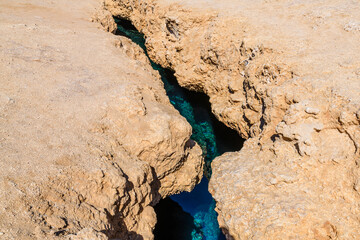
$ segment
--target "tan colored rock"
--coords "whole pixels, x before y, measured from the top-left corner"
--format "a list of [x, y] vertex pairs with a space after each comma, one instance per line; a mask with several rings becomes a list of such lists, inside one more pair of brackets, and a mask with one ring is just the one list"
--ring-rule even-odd
[[[358, 152], [354, 136], [359, 134], [359, 123], [346, 125], [336, 121], [335, 115], [341, 115], [338, 107], [332, 108], [328, 105], [337, 102], [324, 99], [315, 99], [322, 115], [315, 119], [313, 115], [306, 112], [303, 105], [294, 111], [288, 111], [276, 129], [278, 134], [273, 136], [273, 141], [267, 141], [257, 138], [247, 140], [241, 152], [225, 154], [212, 162], [213, 174], [210, 184], [210, 190], [217, 202], [217, 210], [220, 214], [219, 221], [221, 227], [228, 230], [229, 235], [234, 239], [289, 239], [293, 238], [302, 239], [356, 239], [360, 238], [359, 225], [359, 207], [360, 198], [357, 184], [360, 174], [358, 163]], [[344, 112], [351, 113], [351, 109], [344, 108]], [[335, 118], [329, 118], [323, 115], [331, 115]]]
[[161, 197], [182, 191], [190, 191], [202, 178], [202, 159], [200, 147], [196, 144], [191, 148], [186, 147], [191, 135], [191, 127], [169, 102], [158, 73], [152, 69], [142, 50], [128, 40], [99, 29], [99, 24], [90, 21], [96, 11], [102, 11], [95, 20], [100, 22], [106, 30], [113, 31], [111, 15], [98, 8], [98, 0], [45, 2], [38, 0], [25, 1], [2, 1], [0, 11], [0, 203], [0, 225], [1, 239], [105, 239], [109, 238], [130, 239], [153, 239], [152, 231], [157, 220], [153, 207]]
[[[360, 66], [356, 52], [360, 50], [358, 43], [359, 36], [356, 31], [346, 32], [342, 27], [349, 22], [355, 23], [358, 18], [358, 4], [349, 2], [340, 5], [335, 1], [328, 2], [326, 7], [321, 2], [307, 1], [302, 5], [295, 3], [291, 4], [284, 1], [278, 3], [268, 2], [261, 5], [261, 1], [246, 2], [241, 0], [235, 1], [216, 1], [210, 0], [196, 1], [176, 1], [154, 0], [144, 3], [137, 1], [104, 0], [106, 8], [114, 15], [130, 19], [139, 30], [145, 34], [147, 49], [152, 60], [175, 71], [178, 80], [181, 85], [191, 89], [204, 92], [209, 95], [215, 115], [230, 127], [237, 130], [244, 138], [258, 135], [263, 131], [258, 122], [263, 120], [266, 125], [276, 126], [280, 118], [273, 112], [271, 90], [279, 88], [291, 79], [295, 88], [304, 79], [308, 79], [320, 91], [333, 90], [334, 94], [347, 97], [357, 104], [359, 100], [356, 90], [359, 84], [356, 72]], [[246, 112], [250, 110], [255, 112], [253, 117], [256, 123], [247, 122]], [[288, 9], [287, 14], [277, 15], [283, 9]], [[326, 42], [319, 40], [329, 35]], [[344, 74], [341, 81], [338, 76]], [[283, 109], [279, 115], [285, 114]], [[244, 100], [240, 102], [241, 94]], [[296, 94], [293, 90], [289, 93]], [[277, 28], [272, 27], [276, 24]]]
[[94, 230], [90, 228], [85, 228], [83, 229], [76, 234], [78, 235], [69, 235], [68, 239], [71, 240], [104, 240], [108, 239], [105, 234], [97, 232]]
[[207, 0], [193, 1], [168, 1], [164, 0], [134, 1], [104, 0], [106, 8], [114, 15], [130, 19], [146, 37], [146, 46], [152, 59], [163, 66], [173, 69], [180, 84], [190, 89], [204, 92], [209, 95], [213, 111], [217, 118], [246, 138], [250, 138], [240, 152], [226, 154], [214, 160], [210, 189], [216, 201], [220, 224], [229, 239], [360, 239], [359, 202], [359, 167], [360, 123], [359, 119], [360, 99], [359, 65], [360, 37], [357, 27], [360, 20], [360, 4], [353, 1], [305, 1], [297, 2], [281, 1]]
[[112, 15], [107, 11], [101, 7], [100, 8], [98, 11], [96, 11], [93, 17], [93, 21], [95, 22], [99, 22], [103, 28], [105, 30], [112, 33], [116, 33], [117, 25], [114, 20]]

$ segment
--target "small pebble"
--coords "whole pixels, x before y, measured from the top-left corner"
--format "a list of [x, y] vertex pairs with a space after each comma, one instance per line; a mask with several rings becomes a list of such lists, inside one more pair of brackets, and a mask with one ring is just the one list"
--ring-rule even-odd
[[320, 113], [320, 110], [316, 108], [307, 107], [305, 110], [305, 112], [309, 114], [313, 114], [316, 115]]
[[344, 26], [344, 30], [349, 32], [354, 31], [360, 31], [360, 22], [352, 22], [352, 21], [348, 23]]

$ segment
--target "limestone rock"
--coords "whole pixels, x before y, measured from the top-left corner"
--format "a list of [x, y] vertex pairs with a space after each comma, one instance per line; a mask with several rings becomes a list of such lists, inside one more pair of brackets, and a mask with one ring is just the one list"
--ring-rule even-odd
[[[267, 141], [260, 144], [262, 140], [258, 138], [248, 139], [241, 152], [225, 154], [212, 162], [213, 174], [210, 184], [210, 190], [217, 202], [217, 210], [220, 215], [218, 219], [221, 227], [227, 230], [228, 234], [234, 239], [289, 239], [293, 238], [304, 239], [356, 239], [360, 238], [359, 225], [359, 191], [356, 187], [360, 174], [357, 161], [358, 153], [354, 136], [359, 134], [358, 123], [354, 125], [345, 125], [333, 119], [320, 116], [318, 120], [303, 110], [293, 122], [283, 121], [278, 125], [277, 132], [272, 141]], [[329, 110], [323, 113], [335, 116], [339, 109], [331, 109], [324, 100], [321, 111]]]
[[[190, 191], [202, 178], [202, 159], [200, 147], [196, 144], [192, 148], [186, 147], [191, 135], [191, 127], [169, 101], [158, 73], [152, 69], [143, 51], [129, 40], [98, 29], [99, 24], [89, 20], [99, 3], [95, 0], [76, 2], [72, 1], [3, 1], [0, 13], [0, 94], [0, 225], [1, 239], [102, 239], [112, 238], [127, 239], [153, 239], [152, 231], [157, 220], [153, 207], [162, 197], [182, 191]], [[101, 24], [111, 32], [114, 27], [109, 13], [103, 12], [98, 17]]]
[[130, 19], [138, 30], [146, 35], [146, 46], [153, 61], [174, 70], [180, 85], [196, 91], [205, 92], [210, 98], [212, 110], [216, 117], [248, 140], [240, 152], [226, 154], [214, 160], [210, 188], [216, 201], [220, 224], [229, 239], [360, 239], [359, 205], [360, 201], [359, 188], [360, 130], [359, 111], [360, 107], [359, 54], [360, 50], [358, 24], [360, 20], [360, 6], [358, 2], [329, 0], [325, 4], [321, 1], [253, 1], [235, 0], [167, 1], [163, 0], [137, 1], [104, 0], [104, 5], [113, 15]]
[[68, 238], [70, 240], [104, 240], [108, 239], [105, 234], [97, 232], [94, 230], [90, 228], [85, 228], [83, 229], [76, 234], [78, 235], [69, 235]]
[[117, 28], [117, 24], [115, 22], [113, 17], [110, 13], [103, 8], [101, 6], [98, 11], [96, 11], [94, 15], [92, 20], [101, 24], [101, 25], [104, 29], [105, 30], [111, 33], [116, 33]]
[[[322, 7], [322, 2], [306, 1], [302, 7], [295, 3], [290, 6], [291, 11], [280, 17], [274, 13], [288, 7], [284, 1], [278, 5], [268, 2], [261, 6], [260, 2], [232, 1], [221, 1], [207, 0], [194, 2], [190, 1], [172, 1], [154, 0], [144, 3], [137, 1], [104, 0], [104, 5], [113, 15], [130, 19], [138, 30], [145, 34], [147, 48], [151, 59], [163, 66], [173, 69], [180, 84], [190, 89], [204, 92], [210, 96], [214, 114], [231, 128], [235, 129], [245, 138], [259, 135], [264, 129], [263, 125], [270, 125], [274, 128], [284, 112], [283, 106], [278, 106], [282, 112], [274, 113], [271, 93], [285, 84], [290, 87], [289, 81], [292, 80], [292, 87], [299, 85], [304, 79], [308, 79], [321, 91], [332, 91], [336, 94], [347, 97], [357, 104], [359, 100], [355, 89], [359, 86], [356, 73], [360, 65], [356, 53], [360, 49], [357, 43], [359, 35], [355, 32], [347, 33], [339, 23], [350, 19], [353, 24], [358, 17], [358, 3], [349, 3], [338, 5], [336, 1], [328, 2], [327, 7]], [[317, 33], [327, 33], [331, 29], [332, 37], [323, 43]], [[346, 37], [348, 46], [334, 49], [333, 46], [340, 45]], [[347, 76], [340, 81], [338, 77], [341, 71]], [[336, 15], [336, 10], [345, 12], [343, 16]], [[273, 24], [280, 26], [274, 30]], [[288, 94], [297, 94], [294, 90]], [[293, 101], [299, 96], [293, 96]]]

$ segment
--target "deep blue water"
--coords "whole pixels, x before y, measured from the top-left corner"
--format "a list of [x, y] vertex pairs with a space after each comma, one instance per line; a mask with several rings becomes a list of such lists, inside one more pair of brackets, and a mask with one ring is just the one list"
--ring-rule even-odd
[[[215, 210], [215, 202], [208, 190], [208, 180], [211, 176], [211, 161], [216, 157], [227, 151], [237, 151], [242, 147], [243, 141], [236, 132], [226, 127], [215, 118], [212, 114], [209, 99], [205, 94], [192, 92], [180, 87], [176, 80], [172, 71], [163, 68], [150, 60], [152, 67], [160, 73], [166, 91], [171, 103], [187, 120], [191, 124], [193, 131], [191, 138], [197, 142], [202, 148], [205, 158], [204, 177], [200, 184], [197, 185], [193, 191], [189, 193], [185, 192], [160, 201], [155, 208], [158, 216], [158, 221], [154, 234], [156, 240], [168, 239], [175, 240], [221, 240], [225, 239], [224, 234], [220, 231]], [[126, 20], [115, 18], [118, 25], [117, 34], [125, 36], [129, 38], [143, 48], [146, 52], [144, 36], [136, 30], [132, 24]]]

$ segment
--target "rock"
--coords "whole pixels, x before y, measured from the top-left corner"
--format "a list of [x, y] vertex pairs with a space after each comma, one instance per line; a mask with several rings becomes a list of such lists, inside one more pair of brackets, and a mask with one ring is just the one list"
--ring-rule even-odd
[[345, 23], [344, 30], [349, 32], [356, 31], [360, 31], [360, 22], [350, 22], [346, 24]]
[[[213, 161], [210, 189], [217, 203], [220, 227], [224, 230], [228, 239], [359, 239], [359, 206], [360, 199], [358, 190], [360, 131], [359, 125], [360, 89], [357, 72], [360, 66], [358, 53], [360, 49], [357, 23], [360, 18], [359, 3], [330, 0], [325, 6], [319, 1], [292, 2], [280, 1], [217, 1], [213, 0], [195, 1], [174, 1], [154, 0], [146, 3], [135, 1], [104, 0], [104, 6], [114, 15], [129, 19], [147, 37], [146, 45], [150, 58], [157, 63], [174, 70], [180, 85], [192, 90], [204, 92], [210, 97], [213, 112], [219, 120], [239, 132], [243, 138], [248, 139], [241, 152], [225, 154]], [[166, 19], [177, 19], [168, 29]]]
[[100, 8], [98, 11], [96, 11], [92, 19], [95, 22], [97, 22], [101, 24], [101, 25], [104, 29], [105, 30], [111, 33], [116, 33], [117, 27], [117, 25], [114, 20], [112, 15], [107, 11], [101, 7]]
[[[319, 90], [327, 92], [331, 88], [338, 94], [349, 97], [354, 101], [359, 101], [355, 90], [357, 86], [353, 76], [340, 81], [338, 77], [339, 71], [347, 72], [350, 76], [359, 67], [356, 55], [352, 46], [358, 49], [356, 34], [349, 37], [350, 47], [338, 49], [334, 52], [328, 51], [334, 45], [341, 44], [341, 38], [334, 38], [323, 44], [319, 43], [317, 35], [312, 33], [321, 31], [326, 32], [340, 16], [334, 17], [335, 7], [321, 8], [314, 3], [309, 3], [309, 7], [298, 9], [292, 6], [296, 19], [289, 21], [289, 16], [285, 15], [280, 18], [273, 14], [278, 6], [268, 3], [269, 8], [261, 8], [255, 3], [249, 4], [241, 0], [219, 4], [215, 1], [210, 0], [194, 3], [177, 1], [172, 4], [165, 3], [161, 0], [153, 1], [147, 4], [141, 4], [135, 1], [120, 2], [116, 0], [104, 0], [104, 6], [114, 15], [130, 19], [140, 31], [144, 33], [147, 38], [146, 44], [150, 57], [156, 62], [175, 71], [179, 83], [187, 88], [207, 93], [210, 97], [215, 115], [230, 127], [236, 129], [244, 138], [248, 138], [252, 132], [261, 133], [260, 125], [256, 123], [246, 124], [233, 118], [233, 111], [225, 111], [227, 105], [232, 105], [234, 110], [245, 116], [246, 109], [257, 110], [257, 122], [263, 119], [267, 125], [276, 126], [278, 119], [277, 115], [271, 114], [273, 101], [264, 99], [274, 99], [268, 95], [285, 85], [289, 90], [298, 88], [304, 79], [319, 79], [315, 81]], [[174, 42], [166, 26], [166, 20], [169, 16], [176, 20], [177, 32], [182, 37]], [[356, 3], [348, 3], [342, 7], [352, 10], [346, 16], [356, 16]], [[342, 60], [353, 62], [348, 69], [341, 69], [338, 62]], [[311, 22], [311, 18], [321, 18], [320, 28], [314, 29]], [[265, 14], [269, 21], [261, 21], [254, 12], [260, 15]], [[327, 61], [318, 61], [317, 57], [309, 57], [315, 52]], [[270, 30], [275, 22], [282, 28], [275, 30]], [[305, 37], [309, 47], [305, 50], [303, 46]], [[339, 60], [329, 55], [344, 56]], [[301, 33], [308, 33], [302, 38], [297, 37]], [[283, 106], [276, 106], [282, 110], [278, 114], [283, 114]], [[340, 26], [334, 34], [341, 33]], [[294, 101], [298, 101], [298, 96], [294, 96]], [[235, 97], [232, 92], [239, 91]], [[294, 29], [303, 29], [297, 33]], [[335, 1], [329, 4], [336, 5]], [[294, 90], [289, 91], [296, 95]], [[148, 8], [152, 13], [148, 14]], [[242, 94], [243, 98], [238, 95]]]
[[[114, 32], [116, 28], [112, 15], [129, 19], [146, 36], [146, 45], [151, 60], [175, 71], [179, 84], [190, 89], [206, 93], [209, 97], [216, 117], [248, 140], [240, 152], [228, 153], [214, 160], [210, 190], [216, 200], [220, 226], [229, 239], [359, 239], [359, 188], [360, 104], [358, 75], [360, 46], [358, 37], [359, 5], [357, 1], [327, 1], [326, 7], [320, 0], [302, 2], [225, 0], [183, 1], [136, 1], [104, 0], [94, 21], [99, 22], [106, 31]], [[6, 237], [10, 239], [47, 239], [80, 236], [104, 237], [130, 239], [153, 239], [152, 233], [155, 223], [155, 214], [152, 207], [162, 197], [185, 190], [191, 190], [201, 178], [202, 161], [199, 146], [187, 147], [192, 128], [170, 104], [157, 73], [152, 70], [141, 50], [129, 41], [98, 30], [98, 24], [87, 22], [99, 0], [74, 2], [5, 1], [1, 10], [0, 53], [1, 96], [0, 101], [1, 176], [0, 187], [0, 229], [6, 229]]]
[[72, 235], [68, 236], [68, 240], [106, 240], [108, 239], [105, 234], [97, 232], [93, 229], [89, 228], [84, 228], [75, 235]]
[[[153, 207], [160, 199], [174, 193], [192, 190], [202, 177], [202, 155], [200, 147], [195, 143], [191, 147], [186, 147], [191, 135], [191, 127], [170, 103], [158, 73], [153, 70], [143, 51], [137, 45], [122, 37], [113, 35], [97, 27], [101, 24], [87, 20], [96, 10], [97, 0], [77, 2], [43, 2], [32, 1], [4, 1], [0, 12], [1, 20], [0, 35], [0, 149], [0, 229], [6, 229], [5, 239], [142, 239], [146, 240], [153, 239], [152, 232], [157, 221]], [[109, 31], [113, 33], [114, 27], [111, 14], [102, 10], [97, 20]]]
[[61, 218], [58, 217], [54, 215], [50, 215], [50, 216], [46, 218], [46, 224], [48, 224], [52, 228], [57, 229], [61, 229], [65, 227], [66, 227], [67, 224], [65, 219]]

